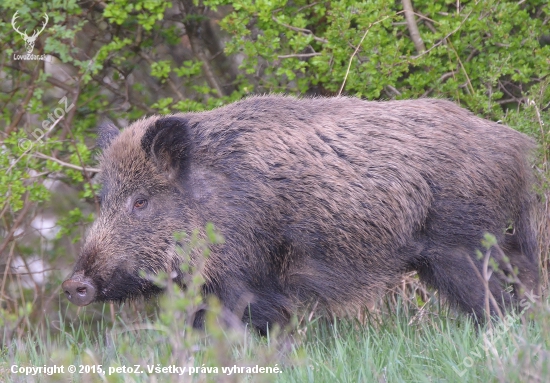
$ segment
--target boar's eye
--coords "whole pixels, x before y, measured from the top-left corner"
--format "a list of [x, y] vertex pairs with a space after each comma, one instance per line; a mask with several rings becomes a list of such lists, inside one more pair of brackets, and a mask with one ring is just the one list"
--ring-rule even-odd
[[134, 201], [134, 206], [133, 204], [134, 209], [141, 210], [145, 209], [146, 208], [148, 203], [147, 199], [143, 198], [139, 198]]

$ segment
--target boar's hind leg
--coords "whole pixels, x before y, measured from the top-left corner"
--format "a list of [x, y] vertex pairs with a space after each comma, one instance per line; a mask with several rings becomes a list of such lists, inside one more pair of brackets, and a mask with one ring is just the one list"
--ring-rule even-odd
[[[429, 285], [435, 288], [453, 304], [457, 305], [463, 311], [474, 314], [478, 320], [483, 320], [486, 306], [485, 295], [485, 284], [482, 279], [482, 262], [477, 259], [474, 251], [469, 251], [462, 247], [458, 248], [430, 250], [423, 253], [422, 259], [416, 266], [420, 279]], [[494, 274], [490, 277], [488, 285], [491, 293], [501, 309], [511, 304], [512, 298], [510, 294], [504, 291], [500, 280]], [[490, 302], [491, 316], [496, 314], [496, 307]]]
[[244, 323], [250, 324], [254, 328], [263, 336], [267, 335], [276, 326], [280, 329], [285, 329], [289, 324], [291, 316], [291, 312], [288, 308], [289, 304], [289, 299], [281, 294], [270, 292], [269, 294], [259, 293], [254, 294], [254, 299], [245, 309], [244, 314], [242, 319]]
[[501, 262], [500, 266], [508, 278], [512, 278], [516, 282], [519, 278], [519, 283], [514, 284], [514, 293], [516, 297], [520, 298], [526, 293], [539, 295], [539, 274], [538, 259], [536, 255], [534, 236], [532, 241], [523, 241], [517, 231], [512, 233], [507, 233], [504, 237], [504, 242], [502, 246], [503, 252], [509, 260], [509, 265]]

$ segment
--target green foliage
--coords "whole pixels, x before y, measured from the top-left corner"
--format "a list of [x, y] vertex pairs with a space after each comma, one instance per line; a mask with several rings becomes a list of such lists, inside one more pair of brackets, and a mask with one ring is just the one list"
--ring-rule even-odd
[[66, 216], [61, 218], [58, 223], [60, 230], [57, 235], [58, 240], [63, 237], [68, 236], [72, 237], [72, 242], [75, 243], [81, 239], [78, 235], [74, 235], [76, 229], [78, 225], [83, 224], [90, 223], [94, 220], [93, 214], [86, 214], [82, 212], [80, 208], [76, 208], [69, 211]]
[[[296, 1], [216, 1], [206, 2], [211, 5], [232, 4], [234, 9], [221, 24], [233, 37], [226, 48], [229, 53], [241, 53], [246, 57], [240, 68], [248, 74], [255, 73], [261, 65], [264, 69], [258, 84], [263, 91], [308, 93], [315, 90], [328, 94], [337, 94], [345, 80], [344, 93], [370, 99], [389, 98], [412, 98], [429, 96], [451, 98], [490, 118], [501, 118], [502, 106], [524, 102], [525, 90], [549, 75], [550, 46], [539, 44], [541, 36], [550, 34], [549, 7], [546, 1], [517, 2], [513, 1], [448, 2], [414, 1], [420, 33], [427, 50], [419, 53], [410, 37], [400, 3], [383, 0], [365, 2], [345, 1], [320, 2]], [[258, 32], [251, 34], [252, 28], [257, 28]]]
[[165, 80], [169, 75], [171, 71], [171, 62], [164, 60], [166, 61], [159, 61], [151, 64], [151, 75], [158, 78], [162, 80]]
[[[422, 311], [399, 300], [394, 306], [395, 313], [369, 319], [363, 324], [351, 320], [319, 321], [304, 324], [290, 339], [274, 334], [262, 339], [250, 333], [224, 328], [220, 323], [220, 308], [212, 303], [205, 333], [192, 332], [189, 327], [189, 315], [198, 304], [175, 289], [169, 299], [159, 301], [160, 315], [133, 322], [120, 311], [116, 311], [114, 324], [107, 321], [109, 309], [106, 305], [96, 313], [104, 317], [96, 322], [90, 317], [73, 320], [61, 314], [47, 325], [65, 329], [47, 337], [36, 336], [38, 332], [29, 332], [21, 335], [18, 342], [4, 347], [0, 353], [0, 364], [7, 366], [65, 366], [65, 372], [51, 376], [41, 375], [45, 383], [70, 379], [76, 382], [98, 381], [121, 382], [175, 382], [190, 381], [213, 382], [369, 382], [373, 381], [416, 382], [448, 381], [453, 382], [525, 382], [525, 376], [536, 376], [543, 382], [550, 372], [550, 360], [541, 355], [550, 345], [550, 317], [543, 307], [533, 306], [533, 320], [524, 324], [521, 316], [512, 316], [494, 323], [494, 327], [477, 328], [469, 318], [456, 318], [438, 311], [435, 302], [429, 302]], [[171, 367], [217, 367], [219, 372], [184, 374], [149, 372], [147, 366]], [[279, 374], [223, 374], [221, 367], [243, 366], [279, 367]], [[69, 365], [101, 366], [102, 373], [95, 372], [68, 374], [66, 370]], [[7, 382], [21, 381], [21, 375], [10, 374], [9, 368], [0, 370], [0, 380]], [[117, 367], [134, 367], [139, 364], [144, 373], [134, 374], [115, 372]], [[20, 309], [20, 315], [29, 316], [30, 303]], [[2, 314], [0, 320], [7, 321], [16, 319]], [[409, 309], [417, 312], [412, 323]], [[92, 310], [88, 306], [82, 313], [90, 315]]]
[[127, 22], [132, 23], [136, 22], [143, 27], [146, 31], [150, 31], [153, 27], [156, 21], [160, 20], [164, 17], [165, 10], [171, 6], [170, 1], [158, 0], [146, 0], [132, 1], [132, 2], [125, 0], [115, 0], [107, 3], [104, 10], [103, 15], [106, 19], [119, 25], [122, 25]]
[[[240, 327], [233, 327], [226, 321], [227, 315], [216, 299], [210, 299], [204, 333], [192, 329], [194, 315], [204, 307], [201, 291], [203, 280], [200, 264], [183, 270], [187, 276], [185, 293], [176, 286], [168, 275], [156, 275], [151, 281], [167, 289], [166, 293], [157, 302], [157, 311], [150, 317], [141, 318], [140, 313], [132, 313], [138, 318], [128, 319], [128, 312], [118, 311], [113, 322], [109, 322], [106, 304], [97, 312], [102, 318], [96, 319], [92, 308], [86, 308], [79, 317], [70, 319], [71, 314], [58, 313], [54, 326], [61, 331], [54, 333], [48, 332], [46, 337], [37, 330], [18, 336], [17, 342], [7, 341], [0, 354], [0, 365], [41, 366], [54, 364], [65, 367], [65, 372], [50, 376], [39, 374], [47, 381], [68, 378], [76, 382], [96, 379], [120, 382], [127, 381], [146, 382], [156, 379], [165, 382], [178, 382], [190, 379], [213, 382], [239, 382], [249, 377], [257, 381], [273, 381], [278, 375], [228, 374], [222, 372], [222, 367], [246, 366], [279, 367], [278, 350], [280, 346], [279, 337], [273, 332], [268, 343], [254, 334], [249, 334]], [[202, 235], [197, 231], [188, 237], [183, 233], [178, 233], [177, 240], [191, 239], [182, 251], [188, 255], [194, 251], [207, 258], [209, 248], [222, 243], [223, 239], [212, 224], [207, 224]], [[19, 307], [17, 314], [6, 312], [0, 306], [0, 325], [8, 328], [23, 317], [27, 323], [32, 312], [31, 302]], [[97, 368], [92, 371], [69, 373], [67, 369], [69, 365], [86, 365]], [[17, 375], [3, 368], [0, 372], [0, 379], [4, 382], [17, 381]], [[116, 368], [133, 367], [140, 364], [142, 373], [136, 374], [117, 372]], [[168, 366], [186, 367], [185, 374], [167, 371]], [[53, 324], [48, 319], [46, 328], [51, 329]], [[189, 368], [196, 368], [195, 372], [190, 373]], [[80, 212], [70, 212], [74, 217]], [[166, 368], [154, 371], [154, 367]]]
[[[95, 216], [101, 184], [97, 172], [99, 153], [95, 146], [96, 127], [107, 117], [120, 127], [145, 115], [208, 110], [240, 99], [248, 95], [273, 92], [310, 95], [352, 95], [373, 100], [435, 97], [451, 99], [485, 118], [499, 120], [533, 137], [540, 146], [535, 169], [541, 181], [538, 193], [543, 201], [549, 193], [548, 176], [550, 106], [550, 6], [546, 0], [412, 1], [425, 52], [412, 41], [400, 1], [222, 0], [191, 1], [141, 0], [116, 0], [102, 2], [7, 0], [0, 3], [0, 304], [0, 327], [4, 328], [0, 362], [39, 365], [55, 360], [93, 364], [99, 361], [111, 366], [130, 365], [135, 361], [166, 364], [188, 361], [195, 366], [263, 361], [273, 365], [277, 349], [269, 344], [270, 339], [234, 339], [214, 322], [223, 308], [211, 301], [210, 344], [190, 330], [189, 315], [200, 303], [198, 265], [183, 265], [191, 287], [184, 294], [160, 275], [158, 280], [170, 289], [169, 295], [159, 301], [160, 311], [128, 323], [129, 308], [90, 308], [78, 312], [60, 296], [59, 284], [69, 272], [80, 247], [82, 235]], [[359, 328], [352, 324], [299, 327], [298, 332], [306, 332], [306, 340], [291, 351], [292, 360], [279, 381], [452, 380], [453, 368], [475, 349], [478, 339], [467, 322], [441, 318], [434, 312], [423, 318], [425, 325], [410, 328], [410, 315], [386, 318], [381, 322]], [[497, 351], [520, 350], [497, 362], [485, 355], [465, 376], [464, 380], [520, 380], [509, 367], [522, 362], [523, 371], [531, 371], [543, 358], [529, 358], [537, 342], [548, 349], [548, 318], [541, 314], [540, 323], [514, 327]], [[23, 39], [14, 31], [10, 20], [17, 10], [20, 29], [31, 32], [41, 26], [45, 12], [50, 22], [37, 39], [33, 54], [48, 55], [49, 62], [14, 60], [26, 51]], [[38, 256], [50, 269], [43, 283], [33, 282], [33, 275], [16, 274], [11, 265], [17, 257], [24, 260]], [[191, 233], [181, 251], [185, 258], [195, 246], [207, 257], [210, 247], [223, 241], [210, 226], [203, 234]], [[47, 239], [31, 224], [38, 215], [54, 216], [58, 237]], [[548, 237], [541, 227], [543, 283], [548, 286]], [[413, 310], [431, 303], [424, 295], [414, 294]], [[132, 327], [136, 323], [150, 324], [155, 330], [147, 334]], [[126, 329], [120, 333], [109, 332], [113, 325]], [[198, 344], [204, 345], [200, 353], [190, 352]], [[71, 319], [83, 321], [71, 327]], [[527, 340], [517, 347], [515, 339]], [[487, 236], [485, 246], [494, 244]]]
[[200, 62], [186, 61], [185, 61], [181, 67], [177, 68], [174, 69], [174, 72], [180, 77], [186, 77], [190, 78], [197, 75], [201, 73], [202, 65]]

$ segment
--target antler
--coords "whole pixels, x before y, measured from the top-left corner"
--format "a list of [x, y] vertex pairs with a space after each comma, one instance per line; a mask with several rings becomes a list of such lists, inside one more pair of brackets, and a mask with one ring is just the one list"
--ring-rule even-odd
[[[18, 11], [16, 11], [12, 18], [12, 25], [15, 31], [25, 38], [25, 40], [29, 38], [29, 37], [26, 33], [26, 29], [24, 33], [20, 32], [15, 23], [17, 18], [18, 18]], [[30, 36], [31, 40], [34, 37], [38, 36], [45, 28], [49, 20], [49, 18], [47, 14], [45, 12], [44, 16], [44, 20], [42, 28], [40, 31], [34, 31], [32, 36]]]
[[44, 17], [45, 19], [41, 30], [37, 32], [35, 31], [34, 30], [33, 36], [38, 36], [45, 28], [49, 20], [49, 18], [47, 14], [45, 12]]
[[12, 25], [14, 30], [18, 33], [25, 38], [28, 37], [26, 33], [26, 29], [24, 33], [20, 32], [17, 27], [15, 23], [18, 16], [18, 11], [16, 11], [12, 18]]

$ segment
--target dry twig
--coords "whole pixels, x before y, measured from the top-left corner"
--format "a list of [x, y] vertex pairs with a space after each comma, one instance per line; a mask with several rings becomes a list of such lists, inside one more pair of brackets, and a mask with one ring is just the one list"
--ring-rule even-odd
[[370, 23], [356, 48], [349, 60], [348, 65], [344, 79], [340, 88], [336, 96], [340, 96], [345, 86], [349, 73], [351, 66], [352, 61], [355, 56], [359, 50], [370, 29], [375, 25], [380, 23], [384, 21], [389, 18], [394, 17], [399, 14], [403, 13], [405, 11], [400, 11], [395, 14], [383, 17], [383, 18], [376, 21], [377, 22]]
[[84, 167], [65, 162], [54, 157], [49, 156], [45, 154], [38, 152], [36, 152], [32, 154], [38, 158], [49, 160], [57, 163], [65, 167], [80, 171], [85, 172], [97, 173], [100, 172], [100, 169], [91, 167]]
[[315, 41], [317, 41], [325, 44], [328, 43], [328, 40], [318, 37], [313, 34], [311, 30], [308, 29], [295, 27], [281, 22], [277, 20], [276, 16], [272, 16], [272, 20], [278, 24], [283, 26], [291, 30], [302, 33], [307, 35], [311, 35]]

